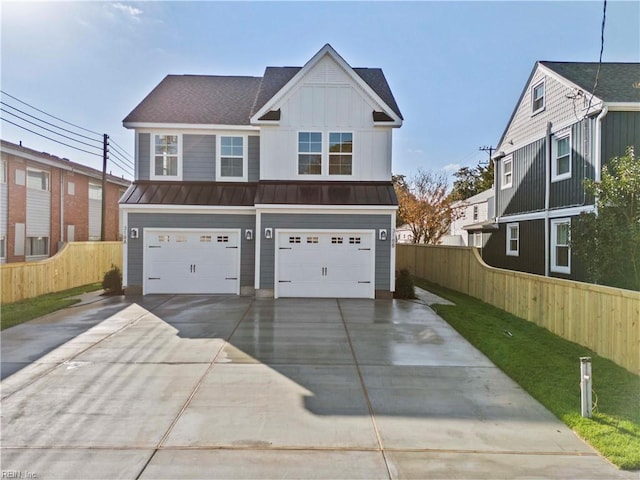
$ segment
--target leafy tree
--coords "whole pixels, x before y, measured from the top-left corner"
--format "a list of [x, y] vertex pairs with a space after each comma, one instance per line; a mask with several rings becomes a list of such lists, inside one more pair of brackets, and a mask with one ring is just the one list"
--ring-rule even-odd
[[457, 200], [464, 200], [484, 191], [492, 187], [494, 180], [494, 162], [490, 161], [487, 165], [480, 163], [475, 167], [463, 167], [453, 174], [456, 179], [453, 184], [452, 196]]
[[419, 169], [417, 173], [408, 180], [403, 176], [394, 177], [394, 185], [399, 203], [397, 218], [409, 226], [413, 235], [413, 243], [437, 244], [443, 235], [447, 232], [452, 221], [460, 217], [461, 208], [452, 206], [454, 199], [447, 193], [447, 178], [443, 175]]
[[585, 187], [589, 193], [596, 196], [597, 213], [581, 214], [571, 239], [571, 245], [576, 255], [585, 263], [589, 280], [595, 283], [640, 291], [640, 160], [636, 157], [632, 147], [628, 147], [624, 156], [614, 158], [603, 168], [600, 183], [589, 180], [585, 181]]

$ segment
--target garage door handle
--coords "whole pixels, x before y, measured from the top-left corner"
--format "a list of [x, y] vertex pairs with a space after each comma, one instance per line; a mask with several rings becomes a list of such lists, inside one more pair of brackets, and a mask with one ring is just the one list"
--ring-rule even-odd
[[280, 250], [290, 250], [293, 248], [289, 247], [279, 247]]
[[291, 283], [291, 281], [285, 280], [279, 280], [279, 283]]
[[236, 249], [239, 247], [235, 246], [228, 246], [225, 248], [230, 249]]
[[148, 277], [148, 280], [160, 280], [160, 277]]
[[149, 245], [148, 248], [161, 248], [161, 246], [151, 245]]
[[359, 284], [369, 284], [372, 282], [368, 281], [358, 281]]
[[366, 251], [370, 251], [372, 249], [370, 248], [358, 248], [358, 250]]
[[237, 280], [237, 277], [226, 277], [225, 280]]

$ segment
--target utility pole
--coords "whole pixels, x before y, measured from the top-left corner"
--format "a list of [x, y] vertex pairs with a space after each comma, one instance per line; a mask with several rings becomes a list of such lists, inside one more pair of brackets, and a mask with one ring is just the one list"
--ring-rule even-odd
[[107, 183], [106, 181], [106, 177], [108, 154], [108, 138], [109, 138], [107, 134], [103, 134], [103, 165], [102, 174], [101, 211], [101, 241], [106, 241], [106, 222], [107, 202], [106, 187]]
[[481, 146], [483, 147], [479, 147], [479, 151], [483, 151], [488, 152], [489, 156], [489, 163], [491, 163], [492, 159], [492, 154], [496, 149], [492, 146]]

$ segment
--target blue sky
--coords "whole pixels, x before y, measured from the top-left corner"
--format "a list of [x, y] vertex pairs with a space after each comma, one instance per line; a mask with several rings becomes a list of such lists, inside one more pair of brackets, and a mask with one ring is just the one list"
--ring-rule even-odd
[[[123, 128], [121, 121], [166, 74], [262, 75], [265, 66], [302, 66], [326, 43], [330, 43], [352, 67], [382, 67], [405, 119], [404, 126], [394, 132], [394, 173], [410, 174], [419, 168], [451, 172], [461, 166], [472, 166], [488, 157], [477, 147], [497, 143], [536, 60], [575, 61], [598, 61], [603, 2], [100, 2], [1, 2], [1, 90], [47, 112], [94, 131], [107, 133], [121, 146], [133, 154], [133, 133]], [[608, 1], [603, 61], [640, 61], [640, 2]], [[2, 122], [1, 138], [99, 168], [102, 160], [41, 138]], [[115, 165], [109, 165], [115, 175], [124, 173]], [[19, 107], [18, 103], [3, 96], [3, 101]]]

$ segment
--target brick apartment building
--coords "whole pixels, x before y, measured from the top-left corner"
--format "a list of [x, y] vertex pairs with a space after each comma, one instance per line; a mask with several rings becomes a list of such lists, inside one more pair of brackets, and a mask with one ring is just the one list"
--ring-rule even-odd
[[[55, 254], [64, 242], [75, 241], [100, 240], [102, 209], [102, 173], [95, 169], [0, 139], [0, 263], [41, 260]], [[131, 182], [118, 177], [107, 175], [106, 200], [106, 240], [118, 240], [120, 237], [118, 200]]]

